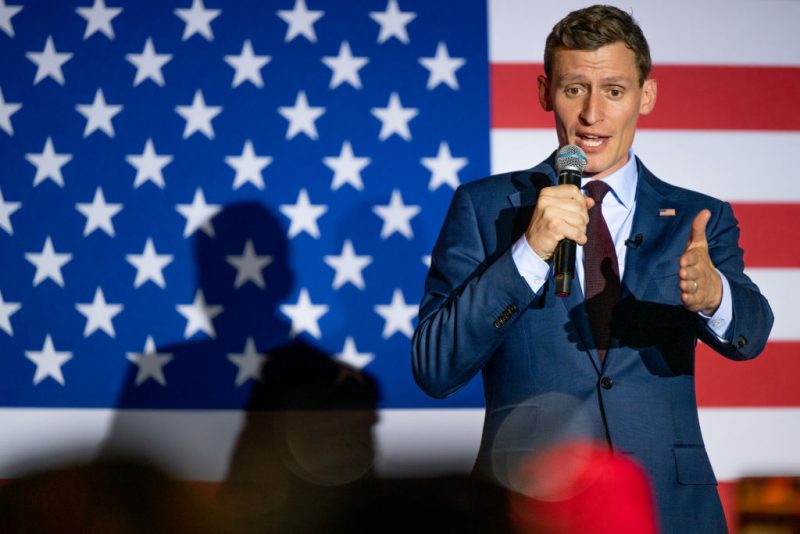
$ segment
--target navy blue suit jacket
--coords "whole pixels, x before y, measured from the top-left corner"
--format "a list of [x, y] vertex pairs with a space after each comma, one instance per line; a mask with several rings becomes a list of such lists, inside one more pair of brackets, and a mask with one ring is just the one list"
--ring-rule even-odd
[[[698, 338], [729, 359], [742, 360], [757, 357], [767, 341], [773, 319], [768, 303], [744, 272], [743, 253], [738, 244], [739, 230], [730, 205], [714, 198], [667, 184], [652, 175], [638, 159], [637, 203], [631, 234], [642, 238], [627, 251], [621, 298], [612, 317], [613, 344], [602, 364], [594, 343], [580, 285], [575, 283], [570, 298], [555, 297], [552, 274], [537, 296], [518, 272], [509, 248], [526, 230], [540, 189], [557, 182], [551, 158], [533, 169], [494, 176], [461, 186], [455, 194], [434, 251], [412, 345], [413, 372], [420, 387], [435, 398], [454, 394], [480, 371], [487, 405], [477, 470], [511, 486], [514, 465], [521, 457], [561, 439], [582, 437], [609, 442], [616, 451], [633, 456], [651, 476], [663, 532], [724, 532], [726, 528], [713, 473], [701, 435], [695, 395], [694, 372], [695, 348]], [[688, 241], [692, 219], [705, 207], [713, 214], [706, 228], [711, 260], [730, 282], [734, 318], [726, 336], [732, 343], [719, 342], [698, 315], [682, 308], [678, 283], [678, 261]], [[659, 215], [661, 208], [676, 210], [674, 216]]]

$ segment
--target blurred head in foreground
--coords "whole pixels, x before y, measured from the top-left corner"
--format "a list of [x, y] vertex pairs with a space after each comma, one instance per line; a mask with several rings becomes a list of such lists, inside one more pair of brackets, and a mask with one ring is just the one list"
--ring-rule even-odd
[[651, 487], [643, 469], [627, 457], [610, 452], [606, 445], [583, 441], [576, 441], [554, 447], [531, 457], [519, 464], [509, 501], [510, 522], [515, 532], [545, 534], [620, 533], [654, 534], [658, 531]]

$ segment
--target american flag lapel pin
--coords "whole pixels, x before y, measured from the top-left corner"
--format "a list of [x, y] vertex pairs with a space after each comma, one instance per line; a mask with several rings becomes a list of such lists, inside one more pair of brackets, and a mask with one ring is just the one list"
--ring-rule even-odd
[[660, 208], [658, 211], [659, 216], [662, 217], [674, 217], [676, 214], [676, 210], [673, 208]]

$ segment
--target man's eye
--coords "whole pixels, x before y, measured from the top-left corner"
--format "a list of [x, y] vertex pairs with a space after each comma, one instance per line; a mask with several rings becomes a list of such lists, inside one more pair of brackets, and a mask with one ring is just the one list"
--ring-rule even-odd
[[575, 96], [579, 95], [581, 91], [581, 87], [569, 87], [566, 89], [566, 93], [571, 96]]
[[610, 96], [617, 98], [621, 97], [623, 95], [623, 91], [619, 89], [610, 89], [609, 92]]

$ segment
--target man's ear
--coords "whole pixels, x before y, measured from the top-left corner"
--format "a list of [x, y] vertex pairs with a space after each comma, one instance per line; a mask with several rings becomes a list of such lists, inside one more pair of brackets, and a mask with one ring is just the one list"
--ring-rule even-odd
[[650, 78], [644, 81], [642, 89], [642, 97], [639, 111], [641, 115], [647, 115], [654, 109], [657, 97], [657, 83], [655, 79]]
[[550, 83], [548, 79], [545, 75], [540, 75], [537, 77], [538, 87], [538, 91], [539, 101], [541, 106], [543, 110], [547, 112], [552, 111], [553, 108], [550, 96]]

